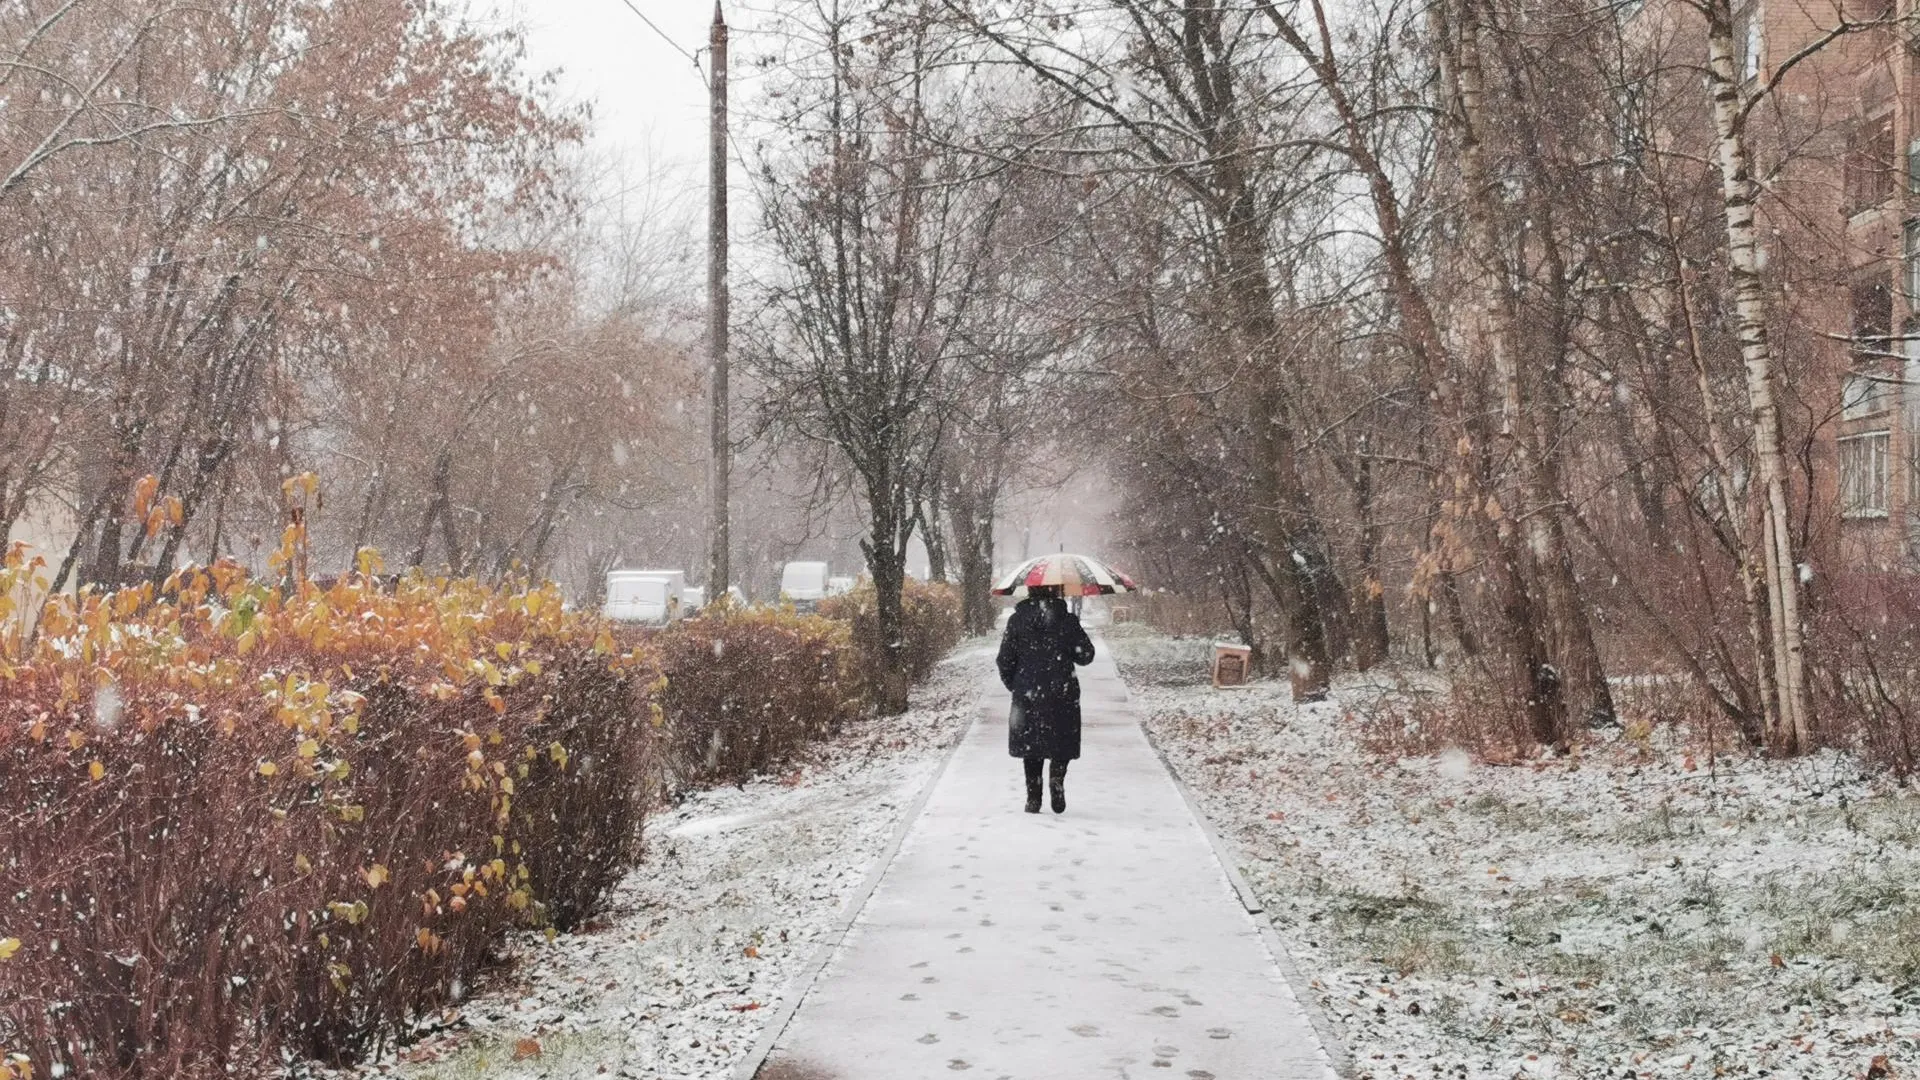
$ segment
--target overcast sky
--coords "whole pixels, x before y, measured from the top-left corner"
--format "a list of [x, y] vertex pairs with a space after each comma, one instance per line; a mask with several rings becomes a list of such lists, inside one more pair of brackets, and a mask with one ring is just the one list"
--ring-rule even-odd
[[[644, 171], [656, 165], [686, 170], [686, 182], [704, 184], [708, 117], [707, 90], [686, 53], [699, 51], [704, 65], [713, 0], [632, 0], [631, 8], [622, 0], [470, 0], [482, 17], [511, 19], [526, 29], [529, 67], [534, 71], [560, 70], [562, 97], [594, 103], [595, 147], [615, 156], [630, 169]], [[728, 19], [744, 32], [753, 21], [744, 3], [727, 3]], [[734, 68], [740, 70], [749, 42], [736, 36]], [[657, 34], [635, 10], [659, 27]]]

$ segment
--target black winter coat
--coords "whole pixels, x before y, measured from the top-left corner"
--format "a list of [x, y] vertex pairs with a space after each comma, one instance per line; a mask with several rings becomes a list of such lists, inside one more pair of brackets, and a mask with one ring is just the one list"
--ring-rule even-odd
[[[1080, 692], [1075, 666], [1089, 664], [1095, 656], [1093, 644], [1078, 619], [1061, 599], [1029, 598], [1018, 603], [1007, 627], [996, 660], [1002, 683], [1013, 695], [1015, 708], [1009, 732], [1009, 754], [1021, 758], [1075, 759], [1080, 756], [1081, 727]], [[1019, 715], [1024, 709], [1024, 723]]]

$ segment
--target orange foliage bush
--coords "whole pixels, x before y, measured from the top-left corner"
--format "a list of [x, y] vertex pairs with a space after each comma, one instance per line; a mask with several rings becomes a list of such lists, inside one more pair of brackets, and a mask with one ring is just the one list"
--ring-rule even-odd
[[[0, 631], [0, 981], [0, 1074], [138, 1077], [223, 1074], [297, 1054], [340, 1063], [367, 1055], [472, 980], [509, 928], [578, 922], [636, 860], [647, 791], [658, 669], [636, 655], [617, 655], [602, 624], [565, 611], [551, 586], [498, 587], [413, 576], [383, 588], [367, 566], [330, 587], [269, 588], [231, 565], [180, 574], [166, 586], [53, 600], [31, 639], [17, 618]], [[15, 551], [0, 569], [0, 598], [37, 571]]]
[[[905, 620], [900, 648], [908, 681], [916, 684], [930, 675], [935, 665], [955, 647], [963, 636], [960, 597], [951, 586], [905, 579], [903, 601]], [[870, 582], [863, 582], [860, 587], [849, 593], [823, 600], [817, 609], [821, 615], [848, 624], [854, 651], [854, 677], [861, 699], [874, 703], [883, 699], [880, 680], [885, 669], [887, 642], [880, 630], [875, 592]]]
[[666, 676], [660, 698], [667, 733], [665, 763], [677, 787], [740, 781], [784, 763], [808, 743], [832, 733], [858, 705], [850, 670], [848, 627], [829, 619], [772, 609], [743, 609], [721, 604], [693, 619], [684, 620], [650, 638]]

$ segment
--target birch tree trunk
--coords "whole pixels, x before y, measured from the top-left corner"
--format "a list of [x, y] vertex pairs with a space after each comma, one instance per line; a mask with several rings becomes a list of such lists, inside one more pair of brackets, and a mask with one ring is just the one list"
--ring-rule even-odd
[[1746, 376], [1746, 385], [1753, 426], [1753, 451], [1759, 482], [1762, 568], [1767, 600], [1778, 717], [1768, 739], [1778, 753], [1799, 753], [1811, 748], [1811, 723], [1805, 661], [1805, 637], [1801, 608], [1801, 586], [1788, 509], [1780, 411], [1775, 395], [1776, 366], [1768, 335], [1766, 298], [1760, 269], [1756, 220], [1757, 187], [1752, 175], [1730, 0], [1705, 0], [1709, 59], [1708, 83], [1716, 134], [1715, 158], [1721, 177], [1734, 322]]
[[[1557, 494], [1544, 480], [1543, 447], [1535, 445], [1537, 402], [1525, 383], [1515, 289], [1506, 259], [1508, 244], [1501, 227], [1501, 197], [1487, 161], [1485, 134], [1489, 129], [1483, 67], [1481, 14], [1472, 0], [1456, 0], [1433, 9], [1445, 86], [1451, 93], [1458, 163], [1472, 242], [1479, 248], [1479, 287], [1501, 414], [1495, 440], [1504, 447], [1518, 482], [1508, 493], [1513, 504], [1501, 511], [1486, 505], [1495, 533], [1499, 601], [1516, 654], [1526, 664], [1526, 714], [1533, 737], [1543, 744], [1559, 744], [1567, 733], [1565, 678], [1553, 670], [1544, 622], [1551, 621], [1562, 643], [1574, 640], [1581, 614], [1568, 609], [1578, 601], [1570, 595], [1535, 597], [1532, 584], [1554, 574], [1564, 554], [1564, 535], [1552, 521]], [[1495, 474], [1483, 481], [1487, 500], [1498, 500], [1502, 478]]]

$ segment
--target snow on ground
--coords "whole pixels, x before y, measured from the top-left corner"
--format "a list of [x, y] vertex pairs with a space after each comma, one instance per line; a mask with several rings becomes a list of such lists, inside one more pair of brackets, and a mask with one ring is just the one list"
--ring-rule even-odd
[[981, 643], [948, 658], [902, 717], [861, 721], [789, 775], [700, 793], [649, 819], [647, 861], [618, 888], [609, 911], [592, 929], [549, 942], [530, 934], [517, 941], [518, 963], [462, 1006], [450, 1031], [366, 1072], [423, 1080], [605, 1076], [691, 1080], [724, 1077], [755, 1043], [787, 982], [803, 969], [949, 747], [966, 730], [985, 664]]
[[1359, 720], [1406, 691], [1383, 680], [1349, 680], [1329, 703], [1295, 707], [1282, 683], [1231, 690], [1161, 684], [1156, 675], [1204, 662], [1205, 643], [1151, 638], [1133, 630], [1112, 642], [1123, 673], [1152, 714], [1148, 730], [1230, 845], [1363, 1077], [1884, 1077], [1920, 1072], [1920, 799], [1834, 753], [1786, 763], [1708, 754], [1667, 731], [1598, 735], [1571, 758], [1493, 767], [1456, 752], [1404, 760], [1367, 753], [1356, 735]]

